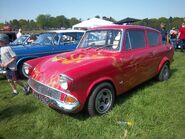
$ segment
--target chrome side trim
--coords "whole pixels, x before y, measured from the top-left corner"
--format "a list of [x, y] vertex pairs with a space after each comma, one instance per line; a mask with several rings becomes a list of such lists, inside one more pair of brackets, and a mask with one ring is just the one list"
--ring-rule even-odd
[[70, 77], [64, 74], [60, 74], [60, 78], [65, 78], [72, 81], [74, 80]]
[[23, 75], [27, 78], [29, 78], [28, 74], [25, 72], [25, 67], [31, 68], [33, 67], [29, 64], [28, 63], [24, 63], [21, 70], [22, 70]]

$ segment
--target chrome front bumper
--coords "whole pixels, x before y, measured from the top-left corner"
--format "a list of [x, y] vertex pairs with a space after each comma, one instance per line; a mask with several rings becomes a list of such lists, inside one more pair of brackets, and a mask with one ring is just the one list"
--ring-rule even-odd
[[[64, 112], [71, 113], [69, 112], [74, 112], [80, 105], [80, 104], [76, 98], [74, 97], [76, 100], [76, 102], [72, 104], [69, 104], [64, 102], [60, 100], [60, 98], [62, 94], [66, 95], [70, 95], [66, 93], [61, 91], [54, 88], [48, 87], [48, 86], [41, 83], [32, 79], [29, 79], [28, 82], [29, 85], [33, 91], [33, 95], [42, 102], [52, 108], [57, 109]], [[72, 96], [71, 94], [70, 96]]]

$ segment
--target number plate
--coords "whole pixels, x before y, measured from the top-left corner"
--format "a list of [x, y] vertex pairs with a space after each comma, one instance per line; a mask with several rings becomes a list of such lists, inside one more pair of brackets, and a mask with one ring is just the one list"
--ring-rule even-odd
[[50, 101], [51, 100], [47, 97], [34, 92], [33, 95], [35, 97], [39, 100], [46, 105], [48, 105]]

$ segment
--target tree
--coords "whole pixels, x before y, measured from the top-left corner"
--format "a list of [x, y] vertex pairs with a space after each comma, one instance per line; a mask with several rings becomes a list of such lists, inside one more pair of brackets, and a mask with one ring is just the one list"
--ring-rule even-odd
[[20, 19], [19, 22], [20, 28], [23, 30], [29, 30], [29, 19], [28, 21], [24, 19]]
[[56, 17], [57, 25], [59, 28], [64, 27], [65, 28], [69, 28], [70, 26], [69, 20], [63, 15], [59, 16]]
[[100, 16], [98, 15], [96, 15], [95, 18], [99, 18], [100, 20]]
[[29, 29], [32, 30], [36, 30], [37, 28], [37, 24], [34, 20], [30, 20], [29, 25]]
[[105, 20], [113, 22], [117, 22], [116, 21], [114, 18], [110, 17], [103, 16], [102, 19]]
[[49, 19], [51, 16], [47, 14], [45, 15], [41, 15], [43, 14], [40, 15], [36, 18], [37, 24], [40, 29], [47, 29], [49, 25]]
[[18, 20], [14, 19], [15, 20], [10, 21], [10, 25], [12, 26], [14, 30], [18, 30], [20, 28], [20, 24]]
[[77, 18], [73, 17], [69, 20], [70, 26], [71, 27], [76, 24], [80, 23], [80, 22]]

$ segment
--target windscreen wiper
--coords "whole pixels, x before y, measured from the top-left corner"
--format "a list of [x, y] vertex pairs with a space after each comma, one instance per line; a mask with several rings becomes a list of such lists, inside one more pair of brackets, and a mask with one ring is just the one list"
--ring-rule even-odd
[[107, 47], [112, 47], [113, 45], [114, 44], [109, 44], [107, 45], [103, 45], [103, 46], [96, 49], [96, 51]]

